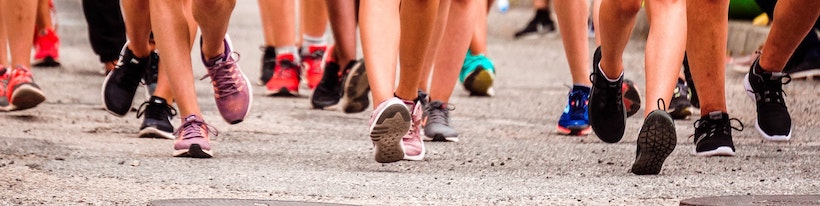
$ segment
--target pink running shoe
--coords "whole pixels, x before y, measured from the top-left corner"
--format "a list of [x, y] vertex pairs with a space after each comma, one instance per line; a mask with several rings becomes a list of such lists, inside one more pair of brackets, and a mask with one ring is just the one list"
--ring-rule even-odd
[[302, 56], [302, 68], [305, 70], [308, 87], [311, 89], [313, 89], [318, 85], [322, 78], [323, 72], [323, 63], [324, 57], [327, 52], [328, 46], [322, 45], [320, 46], [316, 45], [312, 45], [308, 47], [308, 51], [307, 55]]
[[17, 68], [11, 71], [6, 88], [6, 93], [9, 103], [8, 110], [10, 111], [30, 109], [45, 101], [46, 97], [39, 87], [33, 80], [32, 74], [29, 69], [22, 66], [17, 66]]
[[370, 136], [375, 148], [375, 160], [380, 163], [387, 163], [399, 161], [405, 158], [405, 149], [402, 140], [402, 135], [407, 134], [411, 124], [411, 115], [403, 101], [395, 97], [383, 101], [378, 105], [371, 115], [369, 124], [370, 126]]
[[8, 98], [6, 94], [7, 90], [7, 86], [9, 77], [9, 73], [6, 68], [2, 65], [0, 65], [0, 111], [6, 111], [10, 108], [8, 108], [9, 104]]
[[[224, 120], [231, 124], [241, 123], [248, 114], [251, 107], [252, 98], [250, 81], [242, 72], [237, 63], [239, 54], [232, 52], [230, 39], [226, 36], [224, 41], [225, 52], [219, 57], [210, 60], [206, 60], [203, 53], [202, 60], [207, 69], [208, 74], [202, 78], [210, 77], [214, 90], [214, 96], [217, 107]], [[237, 54], [235, 58], [233, 54]]]
[[211, 158], [213, 155], [211, 148], [209, 134], [218, 135], [218, 131], [214, 128], [205, 123], [205, 121], [199, 115], [190, 115], [181, 120], [184, 121], [174, 134], [176, 136], [176, 140], [174, 144], [174, 150], [173, 157]]
[[420, 135], [421, 129], [421, 122], [423, 114], [422, 104], [418, 102], [404, 100], [403, 102], [410, 111], [411, 121], [411, 125], [409, 130], [402, 138], [402, 142], [404, 153], [404, 160], [419, 161], [423, 160], [426, 151], [425, 150], [424, 143]]

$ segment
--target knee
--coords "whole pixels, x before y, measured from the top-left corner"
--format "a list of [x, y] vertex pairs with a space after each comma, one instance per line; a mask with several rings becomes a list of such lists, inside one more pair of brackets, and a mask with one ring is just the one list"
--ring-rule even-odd
[[625, 1], [620, 1], [615, 8], [616, 9], [621, 13], [624, 14], [634, 14], [640, 11], [641, 7], [641, 0], [629, 0]]

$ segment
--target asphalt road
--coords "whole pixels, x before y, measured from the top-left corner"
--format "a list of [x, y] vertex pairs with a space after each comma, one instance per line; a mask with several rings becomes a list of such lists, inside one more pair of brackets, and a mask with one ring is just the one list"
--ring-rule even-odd
[[[726, 85], [730, 114], [746, 125], [744, 132], [733, 132], [738, 156], [707, 158], [693, 157], [693, 120], [676, 121], [678, 145], [658, 176], [636, 176], [628, 172], [634, 158], [636, 137], [643, 119], [636, 117], [628, 118], [625, 138], [617, 144], [602, 143], [596, 136], [564, 136], [556, 134], [555, 128], [571, 82], [559, 35], [550, 34], [534, 39], [512, 40], [512, 33], [529, 20], [531, 13], [525, 9], [514, 9], [505, 14], [491, 13], [489, 54], [498, 66], [497, 96], [490, 98], [469, 97], [458, 85], [453, 97], [452, 123], [462, 136], [460, 143], [429, 143], [425, 161], [378, 164], [372, 158], [373, 147], [367, 135], [368, 112], [354, 114], [310, 109], [306, 88], [298, 98], [263, 97], [264, 87], [255, 87], [252, 115], [242, 124], [229, 125], [221, 120], [213, 101], [211, 86], [207, 80], [197, 81], [197, 93], [206, 119], [221, 132], [214, 142], [215, 159], [172, 158], [172, 140], [136, 138], [140, 121], [131, 113], [122, 119], [111, 115], [101, 108], [100, 88], [104, 77], [98, 73], [102, 67], [89, 46], [86, 27], [78, 0], [57, 1], [63, 68], [34, 68], [35, 79], [47, 96], [46, 102], [31, 110], [0, 114], [0, 205], [144, 205], [153, 200], [179, 198], [232, 198], [379, 205], [677, 205], [681, 199], [720, 195], [807, 195], [820, 193], [820, 135], [818, 81], [793, 81], [785, 87], [788, 105], [794, 119], [794, 135], [790, 142], [766, 142], [754, 131], [755, 105], [745, 94], [741, 81], [743, 74], [727, 71]], [[263, 42], [256, 1], [238, 1], [229, 32], [242, 58], [240, 64], [251, 80], [258, 77], [261, 54], [259, 47]], [[626, 77], [634, 80], [643, 88], [643, 42], [629, 44], [625, 57]], [[205, 73], [196, 50], [192, 56], [196, 77]], [[144, 100], [138, 96], [135, 105]]]

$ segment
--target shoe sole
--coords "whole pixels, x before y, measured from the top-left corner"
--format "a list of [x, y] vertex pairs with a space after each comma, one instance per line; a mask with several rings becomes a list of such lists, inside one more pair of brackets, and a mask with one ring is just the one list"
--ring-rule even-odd
[[470, 92], [470, 96], [490, 96], [489, 91], [493, 84], [494, 79], [492, 74], [481, 66], [478, 66], [478, 68], [465, 78], [464, 85], [466, 89]]
[[421, 134], [424, 135], [423, 141], [443, 142], [458, 142], [460, 138], [456, 137], [445, 137], [444, 135], [440, 134], [435, 134], [431, 136], [427, 136], [426, 134]]
[[297, 97], [299, 96], [298, 91], [294, 91], [290, 90], [285, 87], [282, 87], [278, 90], [267, 90], [265, 94], [266, 94], [266, 96], [285, 97]]
[[641, 101], [640, 92], [633, 82], [629, 80], [623, 79], [622, 95], [623, 94], [624, 107], [626, 110], [627, 118], [636, 114], [639, 110], [641, 106]]
[[651, 113], [646, 119], [637, 140], [637, 147], [639, 152], [633, 165], [631, 171], [637, 175], [655, 175], [660, 173], [665, 160], [672, 152], [676, 146], [677, 139], [673, 120], [667, 115], [659, 114], [655, 112], [664, 112], [657, 110]]
[[138, 137], [143, 138], [152, 138], [171, 139], [171, 140], [175, 139], [174, 135], [170, 132], [163, 131], [158, 129], [154, 127], [147, 127], [139, 131], [138, 136]]
[[359, 61], [356, 65], [351, 68], [355, 69], [347, 74], [350, 75], [344, 80], [343, 85], [344, 92], [341, 99], [342, 109], [344, 113], [357, 113], [366, 110], [369, 106], [370, 98], [369, 100], [368, 93], [370, 89], [368, 79], [364, 65], [364, 61]]
[[592, 129], [592, 128], [588, 126], [584, 128], [566, 128], [559, 125], [556, 128], [557, 133], [564, 135], [579, 136], [587, 135], [591, 133]]
[[816, 78], [820, 78], [820, 68], [815, 68], [817, 69], [814, 69], [802, 71], [790, 73], [789, 74], [792, 79], [800, 79], [813, 80]]
[[20, 84], [18, 88], [14, 90], [11, 97], [9, 106], [8, 111], [15, 111], [29, 109], [35, 107], [46, 100], [45, 96], [40, 89], [30, 84]]
[[[759, 119], [755, 117], [755, 127], [756, 129], [759, 133], [765, 140], [774, 141], [789, 141], [791, 137], [792, 132], [792, 128], [790, 128], [788, 134], [786, 135], [770, 135], [765, 132], [760, 128]], [[746, 90], [746, 94], [751, 98], [753, 102], [757, 102], [756, 101], [755, 93], [752, 92], [753, 90], [750, 84], [749, 79], [749, 74], [747, 73], [743, 80], [744, 86]]]
[[378, 116], [370, 130], [370, 136], [372, 141], [375, 146], [375, 161], [381, 163], [387, 163], [399, 161], [405, 158], [405, 155], [402, 142], [402, 137], [409, 132], [411, 124], [410, 114], [406, 107], [402, 104], [395, 104], [389, 106], [382, 111]]
[[203, 150], [199, 144], [193, 144], [187, 149], [179, 150], [175, 150], [175, 151], [173, 155], [175, 157], [181, 157], [200, 158], [209, 158], [213, 157], [213, 153], [209, 150]]
[[33, 66], [38, 67], [57, 67], [61, 66], [60, 62], [56, 60], [56, 59], [50, 56], [48, 56], [34, 64], [33, 65]]
[[697, 156], [705, 157], [718, 156], [735, 156], [735, 152], [730, 147], [722, 146], [712, 150], [708, 151], [698, 152], [694, 149], [693, 150], [693, 154]]

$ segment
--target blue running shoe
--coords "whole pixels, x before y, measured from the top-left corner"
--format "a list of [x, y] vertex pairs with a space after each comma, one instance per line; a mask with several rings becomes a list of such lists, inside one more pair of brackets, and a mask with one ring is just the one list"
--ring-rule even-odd
[[585, 88], [581, 86], [575, 86], [569, 93], [568, 98], [568, 102], [559, 120], [557, 128], [558, 133], [566, 135], [586, 135], [591, 132], [591, 128], [589, 124], [588, 107], [588, 102], [590, 91], [588, 87]]

